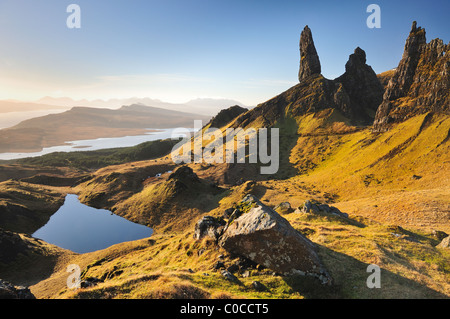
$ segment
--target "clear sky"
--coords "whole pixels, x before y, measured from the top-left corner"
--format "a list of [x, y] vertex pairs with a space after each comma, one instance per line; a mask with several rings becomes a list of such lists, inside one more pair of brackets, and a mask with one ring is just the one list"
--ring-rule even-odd
[[[299, 39], [301, 31], [306, 24], [311, 28], [325, 77], [332, 79], [342, 74], [349, 56], [358, 45], [366, 51], [368, 64], [378, 73], [396, 67], [402, 55], [404, 44], [413, 20], [426, 29], [428, 41], [437, 37], [448, 43], [450, 39], [450, 0], [416, 0], [400, 1], [386, 0], [323, 1], [301, 0], [290, 1], [244, 0], [59, 0], [0, 0], [0, 99], [35, 100], [45, 96], [96, 99], [143, 97], [157, 98], [169, 102], [182, 102], [201, 97], [218, 97], [238, 100], [249, 106], [263, 102], [297, 83], [299, 60]], [[67, 6], [73, 2], [81, 7], [81, 29], [69, 29], [66, 24]], [[369, 14], [365, 11], [372, 2], [381, 7], [381, 29], [369, 29], [365, 23]]]

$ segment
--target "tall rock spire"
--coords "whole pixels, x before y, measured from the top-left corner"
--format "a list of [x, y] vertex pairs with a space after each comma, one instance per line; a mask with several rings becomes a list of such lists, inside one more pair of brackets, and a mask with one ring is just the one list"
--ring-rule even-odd
[[446, 45], [441, 39], [434, 39], [430, 43], [426, 44], [426, 34], [425, 29], [418, 27], [416, 22], [414, 21], [409, 35], [406, 41], [403, 56], [395, 72], [388, 85], [384, 94], [383, 101], [377, 111], [374, 122], [374, 132], [380, 132], [388, 130], [390, 123], [403, 121], [412, 116], [425, 113], [430, 111], [437, 112], [450, 112], [450, 56], [448, 52], [450, 49], [450, 43]]
[[299, 79], [300, 82], [305, 79], [315, 74], [321, 74], [321, 67], [319, 57], [316, 51], [311, 31], [307, 25], [301, 33], [300, 42], [300, 54], [301, 58], [300, 62]]
[[426, 30], [416, 26], [418, 22], [414, 21], [409, 35], [406, 41], [403, 55], [392, 81], [387, 89], [385, 99], [392, 100], [405, 96], [408, 92], [413, 81], [416, 70], [420, 59], [423, 46], [426, 45]]

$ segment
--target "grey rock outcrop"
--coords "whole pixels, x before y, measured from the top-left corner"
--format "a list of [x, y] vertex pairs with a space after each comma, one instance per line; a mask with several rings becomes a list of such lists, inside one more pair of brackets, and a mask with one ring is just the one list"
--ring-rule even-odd
[[256, 291], [267, 291], [268, 289], [265, 285], [258, 281], [253, 281], [251, 285]]
[[283, 202], [274, 207], [274, 210], [280, 213], [285, 214], [290, 213], [294, 211], [289, 202]]
[[199, 220], [195, 226], [194, 234], [194, 238], [198, 240], [203, 238], [207, 236], [213, 239], [217, 240], [222, 233], [224, 229], [225, 223], [223, 220], [215, 218], [211, 216], [205, 216]]
[[305, 79], [313, 75], [317, 74], [321, 74], [321, 66], [319, 58], [314, 43], [311, 30], [307, 25], [301, 33], [300, 42], [300, 60], [299, 81], [301, 82]]
[[219, 240], [219, 244], [230, 253], [247, 258], [252, 261], [281, 274], [292, 274], [311, 275], [319, 278], [322, 283], [327, 284], [331, 283], [331, 278], [324, 268], [315, 249], [315, 245], [291, 226], [287, 220], [282, 217], [272, 209], [266, 206], [252, 196], [246, 196], [240, 203], [247, 208], [242, 215], [230, 223]]
[[230, 272], [228, 270], [225, 270], [221, 271], [222, 276], [227, 280], [235, 283], [240, 284], [240, 282], [238, 278]]
[[442, 248], [450, 248], [450, 236], [449, 236], [445, 238], [435, 247]]
[[[351, 118], [358, 119], [367, 122], [371, 121], [370, 114], [374, 114], [381, 103], [383, 99], [384, 89], [379, 79], [373, 69], [366, 62], [366, 52], [358, 47], [354, 51], [354, 53], [350, 55], [345, 67], [346, 72], [334, 81], [338, 83], [342, 83], [345, 93], [348, 97], [335, 95], [336, 102], [340, 107], [344, 114]], [[338, 89], [337, 94], [340, 94]]]
[[0, 280], [0, 299], [36, 299], [35, 297], [27, 287], [19, 286], [15, 286], [12, 284], [8, 282], [1, 279]]
[[330, 206], [326, 204], [322, 204], [317, 202], [309, 200], [305, 202], [303, 207], [296, 210], [297, 213], [301, 213], [320, 214], [329, 214], [341, 217], [348, 218], [348, 214], [342, 212], [337, 208], [333, 206]]

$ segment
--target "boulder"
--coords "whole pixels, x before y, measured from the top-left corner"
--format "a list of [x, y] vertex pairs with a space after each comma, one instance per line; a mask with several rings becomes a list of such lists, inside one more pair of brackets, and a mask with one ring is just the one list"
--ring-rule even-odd
[[15, 286], [8, 282], [0, 279], [0, 299], [36, 299], [29, 289], [30, 288], [19, 286]]
[[319, 203], [314, 201], [307, 200], [301, 210], [296, 210], [296, 212], [308, 213], [313, 214], [328, 214], [346, 218], [348, 218], [348, 214], [341, 212], [338, 208], [324, 204]]
[[194, 238], [198, 240], [203, 238], [207, 236], [217, 240], [222, 233], [225, 225], [224, 219], [220, 219], [210, 216], [205, 216], [199, 220], [195, 226], [194, 234]]
[[283, 202], [278, 205], [274, 207], [274, 210], [280, 213], [285, 214], [290, 213], [294, 211], [292, 208], [290, 203], [288, 202]]
[[439, 248], [450, 248], [450, 236], [449, 236], [445, 238], [436, 246]]
[[221, 273], [224, 278], [230, 281], [235, 283], [240, 284], [240, 282], [238, 278], [227, 270], [223, 270]]
[[301, 234], [291, 226], [287, 220], [282, 217], [270, 207], [266, 206], [253, 196], [249, 195], [244, 198], [240, 204], [247, 208], [242, 215], [231, 222], [226, 229], [220, 239], [219, 244], [230, 253], [249, 259], [254, 262], [279, 273], [287, 275], [294, 274], [306, 274], [315, 276], [321, 279], [322, 283], [331, 283], [331, 279], [322, 264], [312, 242]]
[[253, 281], [251, 285], [252, 285], [252, 286], [255, 290], [260, 292], [265, 291], [267, 291], [268, 290], [266, 286], [260, 282], [258, 281]]

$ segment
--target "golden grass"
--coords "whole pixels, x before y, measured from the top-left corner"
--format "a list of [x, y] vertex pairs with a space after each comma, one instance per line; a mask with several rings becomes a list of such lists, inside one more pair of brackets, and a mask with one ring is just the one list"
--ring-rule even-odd
[[[32, 291], [40, 297], [45, 297], [46, 287], [55, 287], [55, 279], [59, 280], [59, 289], [46, 297], [57, 298], [274, 298], [443, 298], [450, 296], [450, 275], [449, 262], [450, 254], [449, 250], [435, 248], [436, 242], [429, 234], [423, 234], [418, 230], [386, 226], [372, 220], [351, 215], [350, 219], [320, 215], [297, 213], [284, 215], [293, 226], [316, 243], [319, 254], [334, 280], [333, 287], [326, 287], [306, 277], [283, 277], [272, 274], [270, 270], [262, 271], [250, 270], [250, 277], [244, 277], [236, 273], [240, 283], [232, 283], [223, 278], [213, 267], [221, 254], [225, 256], [221, 259], [227, 266], [236, 261], [209, 239], [197, 241], [193, 239], [191, 231], [176, 235], [156, 235], [152, 238], [129, 243], [120, 244], [99, 252], [76, 256], [67, 262], [80, 264], [84, 268], [83, 277], [103, 278], [104, 282], [90, 288], [69, 290], [63, 286], [68, 275], [63, 271], [33, 287]], [[374, 263], [382, 268], [382, 289], [370, 289], [365, 285], [368, 275], [366, 267]], [[255, 291], [250, 285], [255, 280], [262, 282], [269, 290], [264, 292]]]
[[[177, 201], [171, 201], [174, 191], [166, 179], [144, 183], [136, 177], [168, 165], [168, 160], [148, 161], [105, 168], [95, 173], [94, 178], [76, 189], [86, 198], [103, 192], [108, 195], [105, 202], [118, 201], [116, 205], [129, 218], [142, 218], [143, 224], [152, 218], [168, 217], [163, 223], [172, 222], [177, 226], [162, 233], [158, 232], [150, 239], [120, 244], [98, 252], [67, 257], [63, 262], [80, 264], [86, 277], [104, 278], [104, 282], [93, 287], [71, 291], [64, 286], [67, 274], [62, 266], [49, 278], [34, 285], [31, 291], [41, 298], [308, 298], [450, 298], [450, 254], [448, 249], [436, 248], [438, 241], [432, 234], [433, 229], [450, 232], [449, 203], [449, 145], [447, 139], [450, 117], [420, 115], [394, 126], [389, 132], [374, 134], [368, 129], [352, 127], [336, 114], [326, 112], [319, 116], [307, 115], [292, 122], [288, 118], [278, 123], [285, 138], [282, 147], [290, 156], [283, 160], [280, 174], [272, 178], [248, 181], [240, 185], [220, 185], [227, 189], [219, 194], [205, 194], [203, 187], [191, 190]], [[219, 255], [225, 255], [224, 262], [229, 265], [235, 261], [210, 240], [195, 241], [192, 236], [193, 224], [204, 214], [219, 216], [249, 193], [257, 195], [265, 205], [273, 206], [288, 201], [294, 209], [303, 205], [305, 200], [313, 199], [330, 204], [349, 214], [349, 219], [331, 216], [294, 213], [282, 215], [298, 230], [316, 243], [319, 254], [336, 283], [331, 287], [325, 287], [307, 278], [289, 278], [252, 270], [249, 278], [238, 275], [241, 284], [231, 283], [223, 278], [218, 271], [212, 269]], [[372, 263], [382, 268], [382, 289], [370, 289], [366, 287], [367, 267]], [[201, 164], [190, 165], [200, 177], [214, 179], [214, 175], [228, 173], [231, 169], [223, 165], [206, 167]], [[250, 285], [256, 279], [269, 288], [267, 292], [256, 292]], [[152, 217], [155, 203], [168, 204]]]

